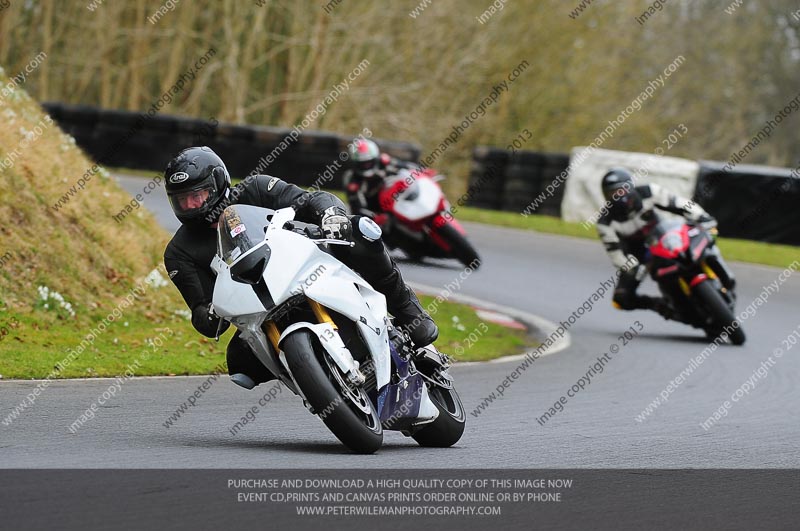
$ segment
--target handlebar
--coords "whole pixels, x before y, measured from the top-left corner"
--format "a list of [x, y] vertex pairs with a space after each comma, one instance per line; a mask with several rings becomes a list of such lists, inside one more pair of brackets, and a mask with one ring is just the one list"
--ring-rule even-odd
[[336, 239], [325, 238], [323, 230], [317, 225], [296, 221], [290, 221], [285, 224], [283, 228], [310, 239], [313, 243], [320, 244], [325, 244], [344, 245], [352, 247], [356, 244], [355, 243]]
[[311, 224], [298, 221], [287, 221], [283, 227], [285, 229], [306, 237], [310, 239], [315, 240], [323, 238], [324, 234], [321, 228], [315, 224]]
[[702, 221], [691, 224], [704, 230], [713, 236], [717, 236], [719, 231], [717, 227], [719, 223], [715, 220], [709, 220], [705, 221]]

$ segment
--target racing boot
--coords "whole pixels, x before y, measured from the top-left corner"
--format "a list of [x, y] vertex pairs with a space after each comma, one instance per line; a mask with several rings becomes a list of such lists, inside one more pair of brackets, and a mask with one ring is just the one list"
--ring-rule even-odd
[[424, 310], [414, 292], [405, 284], [400, 271], [381, 240], [381, 230], [373, 220], [364, 217], [353, 216], [353, 239], [356, 246], [352, 248], [337, 246], [333, 249], [334, 255], [355, 270], [378, 291], [386, 297], [388, 311], [394, 316], [397, 325], [407, 330], [415, 347], [420, 348], [429, 345], [438, 338], [438, 329], [430, 315]]
[[413, 343], [418, 349], [431, 344], [438, 338], [438, 328], [431, 317], [422, 307], [415, 293], [406, 285], [396, 264], [392, 264], [392, 273], [386, 278], [373, 284], [375, 288], [386, 296], [388, 309], [395, 319], [395, 323], [405, 329], [409, 334]]
[[695, 326], [691, 321], [684, 316], [679, 310], [674, 307], [663, 298], [659, 297], [640, 296], [642, 307], [643, 308], [655, 311], [666, 320], [671, 320]]
[[650, 297], [646, 297], [650, 300], [648, 304], [650, 309], [656, 312], [667, 320], [680, 320], [677, 311], [662, 298]]
[[414, 345], [419, 348], [430, 345], [438, 338], [439, 330], [432, 318], [422, 307], [415, 293], [408, 286], [404, 286], [403, 290], [390, 300], [387, 300], [387, 305], [396, 322], [408, 331]]

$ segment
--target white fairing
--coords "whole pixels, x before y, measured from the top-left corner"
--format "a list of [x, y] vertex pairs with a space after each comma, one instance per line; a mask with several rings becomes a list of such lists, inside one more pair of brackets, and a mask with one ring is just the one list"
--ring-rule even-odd
[[405, 218], [413, 221], [420, 220], [430, 217], [438, 213], [443, 194], [439, 185], [430, 178], [425, 176], [421, 176], [416, 178], [412, 184], [398, 196], [394, 209], [396, 213]]
[[[280, 227], [294, 218], [294, 209], [288, 208], [276, 212], [265, 234], [271, 253], [263, 277], [276, 306], [299, 294], [347, 317], [356, 323], [373, 359], [377, 387], [379, 390], [389, 383], [391, 374], [391, 357], [389, 345], [387, 307], [384, 295], [376, 291], [357, 274], [334, 257], [320, 249], [312, 240]], [[214, 290], [213, 303], [216, 314], [230, 321], [242, 331], [242, 337], [253, 349], [259, 359], [275, 374], [280, 374], [280, 364], [285, 372], [289, 372], [284, 356], [275, 354], [261, 326], [268, 313], [250, 285], [237, 282], [231, 278], [230, 266], [222, 260], [215, 259], [214, 267], [218, 274]], [[320, 343], [345, 374], [357, 373], [359, 365], [330, 324], [301, 322], [292, 325], [282, 332], [281, 340], [299, 328], [306, 328], [320, 338]], [[424, 391], [420, 411], [420, 422], [435, 418], [439, 412]], [[298, 393], [295, 382], [283, 380]], [[263, 208], [265, 215], [272, 211]]]
[[214, 288], [213, 297], [214, 311], [218, 316], [225, 317], [240, 316], [254, 314], [265, 314], [266, 310], [256, 295], [251, 286], [233, 281], [231, 277], [230, 268], [223, 262], [219, 272], [217, 278]]
[[438, 410], [429, 396], [427, 386], [423, 386], [419, 412], [418, 414], [420, 419], [415, 425], [419, 425], [432, 422], [440, 415]]

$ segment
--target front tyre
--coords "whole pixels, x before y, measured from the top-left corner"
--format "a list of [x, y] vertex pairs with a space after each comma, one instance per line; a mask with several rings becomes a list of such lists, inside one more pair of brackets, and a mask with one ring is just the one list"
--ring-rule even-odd
[[733, 331], [729, 335], [731, 342], [735, 345], [741, 345], [745, 343], [746, 337], [741, 325], [734, 328], [732, 325], [735, 319], [734, 313], [730, 307], [725, 301], [711, 281], [703, 281], [695, 287], [695, 296], [698, 297], [709, 313], [711, 320], [711, 324], [706, 327], [706, 332], [713, 338], [717, 337], [727, 328]]
[[287, 336], [282, 342], [282, 349], [286, 356], [287, 363], [296, 382], [314, 412], [343, 444], [356, 453], [369, 454], [376, 452], [381, 446], [383, 441], [383, 432], [379, 417], [365, 391], [359, 388], [342, 389], [341, 379], [330, 373], [339, 368], [331, 367], [326, 360], [326, 354], [315, 336], [307, 330], [300, 329]]
[[439, 237], [447, 243], [450, 247], [450, 254], [465, 266], [477, 269], [480, 265], [481, 261], [480, 257], [475, 249], [465, 236], [449, 223], [444, 223], [439, 227], [434, 229]]
[[412, 438], [424, 447], [439, 447], [443, 448], [450, 447], [457, 443], [463, 435], [466, 418], [465, 412], [459, 396], [455, 388], [448, 389], [434, 385], [428, 385], [428, 391], [431, 399], [439, 411], [438, 417], [432, 422], [413, 434]]

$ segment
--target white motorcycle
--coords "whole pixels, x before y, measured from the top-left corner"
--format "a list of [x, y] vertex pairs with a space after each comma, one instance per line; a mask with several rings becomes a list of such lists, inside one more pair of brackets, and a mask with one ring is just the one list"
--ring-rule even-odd
[[307, 408], [321, 419], [340, 441], [357, 453], [374, 453], [383, 443], [383, 430], [396, 430], [415, 439], [421, 446], [450, 447], [464, 434], [465, 413], [449, 372], [449, 358], [432, 347], [415, 350], [406, 332], [394, 326], [387, 313], [386, 298], [330, 253], [327, 246], [353, 244], [324, 238], [320, 227], [294, 220], [294, 209], [272, 210], [253, 206], [236, 205], [226, 208], [219, 220], [217, 253], [211, 265], [217, 276], [212, 300], [215, 314], [236, 326], [258, 359], [287, 387], [302, 398]]

